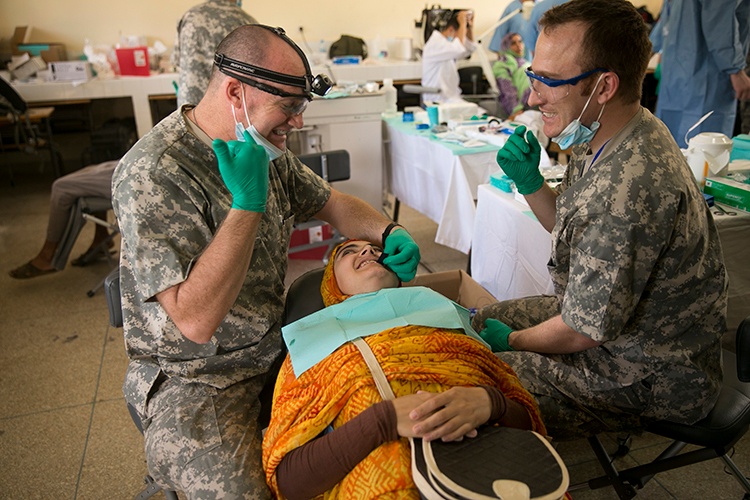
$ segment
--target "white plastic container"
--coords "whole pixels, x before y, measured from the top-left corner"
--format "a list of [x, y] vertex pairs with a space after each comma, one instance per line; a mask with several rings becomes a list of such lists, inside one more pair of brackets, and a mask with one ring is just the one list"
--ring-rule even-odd
[[683, 150], [689, 164], [699, 186], [703, 187], [706, 176], [720, 176], [726, 174], [733, 143], [731, 139], [724, 134], [712, 132], [705, 132], [697, 135], [689, 140], [687, 150]]
[[386, 103], [384, 112], [382, 113], [383, 117], [388, 118], [394, 117], [398, 115], [397, 108], [397, 91], [393, 84], [392, 79], [387, 78], [383, 80], [382, 90], [383, 90], [385, 94], [385, 103]]

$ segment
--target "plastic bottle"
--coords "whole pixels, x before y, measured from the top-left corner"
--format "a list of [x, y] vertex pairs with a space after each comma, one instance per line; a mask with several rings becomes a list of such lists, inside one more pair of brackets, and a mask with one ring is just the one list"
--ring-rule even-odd
[[317, 62], [320, 64], [324, 63], [328, 58], [328, 54], [327, 45], [324, 39], [321, 39], [319, 43], [318, 48]]
[[397, 91], [393, 84], [392, 79], [386, 77], [383, 81], [382, 91], [383, 90], [385, 94], [385, 109], [383, 113], [382, 112], [383, 117], [388, 118], [396, 117], [398, 115], [397, 108]]

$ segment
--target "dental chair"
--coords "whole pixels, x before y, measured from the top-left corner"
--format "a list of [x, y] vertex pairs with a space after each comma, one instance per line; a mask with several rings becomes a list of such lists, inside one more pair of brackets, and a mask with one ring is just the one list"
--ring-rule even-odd
[[[750, 315], [738, 326], [735, 343], [737, 357], [733, 361], [730, 353], [725, 352], [723, 385], [715, 406], [704, 419], [692, 425], [688, 425], [665, 421], [655, 421], [643, 430], [673, 440], [663, 452], [649, 463], [618, 471], [614, 465], [612, 456], [607, 452], [598, 436], [591, 436], [588, 440], [605, 474], [570, 487], [569, 492], [584, 488], [595, 489], [612, 486], [620, 499], [632, 499], [655, 474], [721, 457], [727, 470], [733, 475], [745, 491], [744, 500], [750, 500], [750, 482], [730, 457], [736, 444], [746, 433], [750, 425], [750, 342]], [[680, 453], [688, 445], [693, 445], [690, 451]], [[732, 361], [736, 362], [735, 371], [731, 370]]]
[[325, 267], [315, 269], [311, 270], [299, 276], [290, 286], [287, 292], [283, 319], [281, 324], [286, 325], [324, 308], [324, 305], [320, 290], [323, 275]]

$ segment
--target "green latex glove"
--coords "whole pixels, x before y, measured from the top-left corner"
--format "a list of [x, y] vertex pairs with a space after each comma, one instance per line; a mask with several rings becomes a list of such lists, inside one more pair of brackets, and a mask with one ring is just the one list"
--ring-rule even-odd
[[404, 229], [396, 226], [386, 238], [384, 242], [384, 253], [388, 255], [383, 260], [383, 264], [392, 270], [402, 282], [410, 281], [415, 277], [417, 268], [421, 257], [419, 247], [408, 232]]
[[233, 197], [232, 208], [247, 211], [265, 213], [268, 184], [269, 157], [264, 148], [258, 145], [246, 130], [244, 134], [245, 141], [232, 141], [226, 142], [221, 139], [215, 139], [212, 144], [217, 157], [219, 170], [223, 180]]
[[525, 126], [518, 126], [501, 150], [497, 153], [496, 160], [498, 164], [505, 173], [509, 177], [515, 182], [518, 192], [524, 195], [532, 194], [541, 188], [544, 182], [544, 178], [539, 171], [539, 167], [541, 152], [541, 147], [533, 133], [527, 130]]
[[485, 328], [478, 333], [482, 339], [490, 345], [492, 352], [500, 352], [511, 351], [515, 350], [509, 345], [508, 339], [510, 334], [513, 330], [509, 326], [502, 322], [492, 318], [485, 319]]

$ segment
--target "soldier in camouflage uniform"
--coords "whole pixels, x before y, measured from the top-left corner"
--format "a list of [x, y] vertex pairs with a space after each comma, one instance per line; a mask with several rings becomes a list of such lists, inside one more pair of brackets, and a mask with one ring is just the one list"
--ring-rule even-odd
[[[342, 233], [390, 247], [392, 266], [404, 281], [413, 278], [419, 258], [418, 246], [402, 227], [393, 227], [386, 218], [360, 199], [338, 192], [300, 163], [286, 148], [286, 133], [303, 125], [302, 114], [310, 98], [312, 76], [290, 40], [257, 24], [234, 30], [218, 47], [218, 52], [243, 64], [271, 70], [301, 84], [284, 84], [224, 68], [213, 73], [207, 93], [196, 107], [187, 104], [159, 123], [126, 154], [113, 174], [113, 206], [123, 235], [120, 269], [125, 342], [130, 361], [124, 385], [125, 398], [142, 419], [149, 472], [160, 485], [185, 492], [189, 498], [265, 498], [269, 496], [261, 464], [260, 393], [283, 349], [280, 330], [288, 246], [294, 224], [315, 217], [334, 224]], [[239, 126], [244, 142], [233, 140]]]
[[552, 233], [552, 251], [549, 268], [557, 295], [510, 300], [486, 307], [475, 318], [475, 327], [517, 374], [528, 390], [538, 398], [542, 415], [551, 436], [568, 440], [601, 432], [640, 429], [647, 420], [666, 419], [690, 424], [704, 417], [714, 404], [721, 386], [720, 336], [726, 331], [727, 278], [716, 227], [686, 161], [666, 126], [640, 105], [640, 90], [650, 52], [647, 29], [632, 4], [624, 0], [575, 0], [548, 11], [541, 23], [543, 31], [536, 46], [529, 105], [538, 106], [544, 117], [544, 134], [561, 141], [570, 123], [578, 117], [591, 133], [579, 128], [564, 180], [555, 192], [546, 185], [538, 170], [539, 147], [532, 135], [517, 131], [498, 154], [498, 163], [515, 182], [540, 221]]
[[255, 19], [244, 11], [237, 0], [208, 0], [185, 11], [179, 22], [172, 57], [172, 64], [179, 69], [179, 78], [177, 94], [177, 108], [187, 103], [194, 104], [198, 103], [206, 91], [213, 64], [214, 51], [223, 38], [233, 30], [243, 25], [257, 23]]

